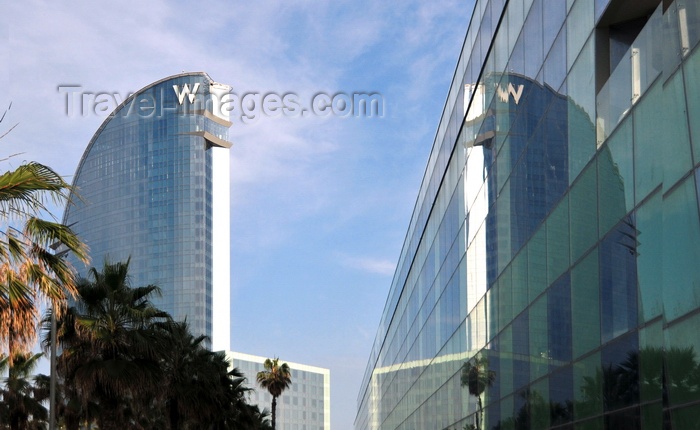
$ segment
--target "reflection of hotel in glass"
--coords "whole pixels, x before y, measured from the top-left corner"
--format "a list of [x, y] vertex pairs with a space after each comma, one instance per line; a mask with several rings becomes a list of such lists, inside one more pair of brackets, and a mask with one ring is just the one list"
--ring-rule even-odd
[[89, 246], [93, 266], [100, 268], [107, 257], [110, 261], [124, 261], [130, 257], [131, 285], [156, 284], [162, 289], [162, 297], [154, 299], [155, 304], [179, 320], [187, 319], [193, 333], [209, 335], [214, 350], [227, 350], [230, 342], [229, 279], [229, 155], [228, 128], [232, 125], [219, 108], [220, 97], [230, 89], [215, 82], [202, 72], [175, 75], [146, 86], [125, 101], [104, 121], [89, 143], [78, 166], [73, 183], [78, 195], [66, 209], [64, 219]]
[[[277, 399], [276, 420], [277, 430], [330, 430], [330, 373], [328, 369], [280, 360], [280, 364], [286, 362], [290, 367], [292, 375], [292, 385]], [[259, 406], [260, 410], [270, 409], [272, 399], [270, 394], [256, 383], [256, 377], [257, 373], [264, 370], [264, 362], [267, 358], [236, 352], [227, 351], [226, 355], [232, 367], [238, 368], [247, 379], [247, 386], [255, 389], [250, 394], [248, 399], [251, 404]]]
[[[700, 2], [680, 0], [477, 0], [397, 267], [358, 398], [356, 429], [593, 429], [694, 429], [700, 409], [700, 286], [700, 219], [698, 208], [700, 141]], [[461, 380], [463, 365], [481, 358], [495, 379], [482, 393], [471, 393]]]

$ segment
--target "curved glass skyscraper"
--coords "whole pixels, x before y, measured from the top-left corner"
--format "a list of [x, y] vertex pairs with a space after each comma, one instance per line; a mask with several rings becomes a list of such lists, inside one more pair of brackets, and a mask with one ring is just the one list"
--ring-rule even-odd
[[105, 258], [114, 261], [131, 259], [130, 271], [134, 285], [157, 284], [162, 290], [162, 297], [155, 299], [156, 304], [179, 320], [187, 319], [193, 333], [209, 335], [214, 350], [228, 350], [230, 341], [229, 280], [229, 155], [228, 128], [232, 125], [220, 107], [230, 88], [214, 82], [206, 73], [180, 73], [148, 85], [125, 100], [102, 124], [89, 142], [76, 171], [73, 184], [77, 193], [66, 209], [63, 222], [72, 226], [89, 247], [93, 266], [100, 268]]
[[700, 211], [700, 2], [687, 0], [476, 0], [475, 6], [358, 397], [357, 429], [564, 430], [695, 429], [700, 411]]

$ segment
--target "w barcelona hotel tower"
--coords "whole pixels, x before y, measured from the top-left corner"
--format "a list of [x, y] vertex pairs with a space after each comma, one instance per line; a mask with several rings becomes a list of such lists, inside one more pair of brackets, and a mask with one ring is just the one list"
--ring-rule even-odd
[[700, 47], [700, 0], [477, 0], [425, 172], [358, 397], [356, 430], [393, 429], [513, 430], [518, 429], [615, 430], [638, 429], [684, 430], [700, 429]]
[[232, 125], [220, 102], [230, 90], [228, 86], [216, 83], [206, 73], [182, 73], [150, 84], [128, 98], [110, 114], [91, 139], [79, 163], [73, 182], [76, 192], [65, 212], [64, 219], [89, 246], [92, 265], [100, 269], [104, 261], [117, 262], [130, 260], [131, 284], [137, 286], [155, 284], [162, 289], [162, 297], [153, 300], [158, 307], [168, 312], [177, 320], [187, 320], [194, 335], [209, 335], [213, 350], [228, 350], [230, 341], [229, 204], [229, 155], [228, 128]]

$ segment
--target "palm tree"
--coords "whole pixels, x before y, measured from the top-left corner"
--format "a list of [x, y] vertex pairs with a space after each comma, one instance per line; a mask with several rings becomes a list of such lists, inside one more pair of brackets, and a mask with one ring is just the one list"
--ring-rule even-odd
[[461, 385], [468, 387], [469, 393], [477, 398], [479, 409], [476, 416], [476, 426], [477, 430], [481, 430], [481, 421], [483, 421], [483, 405], [481, 397], [486, 388], [492, 385], [496, 378], [496, 372], [492, 370], [488, 370], [488, 359], [485, 357], [476, 357], [471, 360], [464, 363], [461, 375]]
[[[59, 223], [45, 220], [36, 215], [46, 210], [44, 203], [46, 194], [57, 203], [67, 198], [69, 187], [57, 173], [42, 164], [31, 162], [0, 175], [0, 275], [0, 351], [8, 352], [10, 359], [14, 356], [11, 351], [28, 349], [36, 339], [36, 329], [39, 312], [37, 299], [47, 299], [60, 312], [65, 306], [67, 298], [76, 293], [74, 273], [69, 263], [52, 251], [51, 246], [59, 243], [68, 251], [72, 252], [83, 261], [87, 261], [87, 249], [70, 228]], [[18, 223], [24, 223], [21, 229], [14, 227]]]
[[271, 359], [267, 358], [264, 363], [265, 370], [257, 373], [257, 381], [262, 388], [267, 390], [272, 397], [271, 412], [272, 428], [275, 430], [276, 422], [276, 400], [291, 384], [291, 371], [287, 363], [279, 364], [279, 358]]
[[[59, 313], [65, 308], [67, 298], [76, 293], [74, 273], [70, 265], [50, 248], [56, 244], [62, 244], [62, 250], [74, 253], [78, 259], [87, 262], [87, 248], [69, 227], [59, 223], [42, 219], [39, 215], [50, 214], [45, 203], [63, 204], [69, 197], [72, 188], [55, 172], [47, 166], [32, 161], [0, 175], [0, 353], [6, 353], [11, 362], [15, 356], [14, 351], [27, 351], [36, 339], [36, 330], [39, 311], [37, 300], [49, 300]], [[0, 123], [5, 118], [8, 108], [0, 118]]]
[[186, 321], [180, 322], [168, 322], [156, 324], [159, 334], [169, 346], [161, 361], [161, 367], [164, 373], [164, 380], [159, 391], [163, 394], [158, 402], [169, 428], [175, 430], [182, 428], [200, 428], [254, 430], [267, 429], [265, 411], [261, 412], [258, 408], [247, 404], [247, 394], [252, 389], [245, 387], [245, 376], [236, 368], [230, 369], [225, 354], [208, 351], [203, 344], [209, 339], [205, 336], [193, 336]]
[[176, 430], [182, 427], [203, 427], [219, 418], [228, 409], [233, 406], [232, 399], [228, 397], [228, 362], [217, 354], [204, 348], [204, 342], [208, 340], [207, 336], [201, 335], [196, 337], [190, 333], [188, 323], [184, 322], [169, 322], [157, 324], [159, 335], [168, 343], [168, 349], [161, 361], [161, 368], [166, 376], [162, 386], [164, 413], [171, 429]]
[[22, 430], [32, 428], [31, 425], [43, 428], [40, 423], [44, 423], [48, 416], [47, 410], [42, 403], [48, 398], [48, 389], [39, 382], [45, 380], [44, 375], [38, 375], [32, 382], [30, 378], [42, 354], [16, 353], [13, 361], [6, 356], [0, 360], [0, 372], [8, 371], [8, 376], [5, 380], [4, 387], [0, 388], [0, 428], [5, 428], [2, 423], [6, 423], [12, 429]]
[[78, 396], [85, 410], [91, 401], [97, 402], [101, 411], [97, 419], [100, 429], [123, 428], [136, 420], [134, 404], [147, 404], [154, 401], [152, 394], [163, 380], [163, 373], [159, 362], [167, 349], [164, 340], [153, 327], [154, 323], [169, 320], [169, 315], [153, 306], [148, 298], [159, 291], [158, 287], [151, 285], [131, 289], [128, 274], [129, 262], [112, 264], [105, 262], [101, 272], [94, 268], [89, 270], [90, 280], [81, 279], [77, 287], [79, 300], [58, 321], [58, 343], [64, 349], [57, 361], [59, 373], [71, 386], [68, 391]]

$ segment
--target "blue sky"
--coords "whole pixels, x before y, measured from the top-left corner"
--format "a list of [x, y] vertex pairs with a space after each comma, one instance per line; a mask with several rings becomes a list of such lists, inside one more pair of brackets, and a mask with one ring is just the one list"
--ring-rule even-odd
[[48, 164], [70, 180], [89, 139], [103, 121], [105, 115], [65, 116], [65, 97], [56, 90], [59, 85], [79, 85], [86, 91], [128, 94], [158, 79], [184, 71], [206, 71], [214, 80], [231, 85], [236, 93], [297, 93], [303, 101], [318, 93], [380, 92], [384, 99], [384, 118], [296, 117], [261, 118], [249, 125], [236, 120], [231, 130], [231, 202], [232, 350], [331, 368], [332, 429], [351, 430], [355, 415], [357, 394], [465, 33], [473, 7], [473, 0], [428, 2], [310, 1], [209, 2], [200, 4], [166, 1], [105, 3], [14, 2], [0, 6], [0, 95], [0, 108], [14, 102], [4, 125], [20, 123], [0, 144], [3, 156], [23, 152], [3, 164], [3, 170], [28, 159]]

